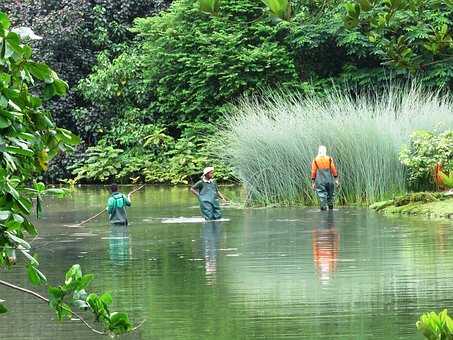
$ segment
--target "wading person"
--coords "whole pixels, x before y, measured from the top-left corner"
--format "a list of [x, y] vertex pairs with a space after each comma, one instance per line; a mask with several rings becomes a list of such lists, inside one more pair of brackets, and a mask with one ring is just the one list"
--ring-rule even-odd
[[339, 186], [338, 175], [333, 159], [329, 156], [327, 156], [326, 147], [322, 145], [319, 147], [318, 154], [312, 163], [311, 171], [312, 187], [316, 192], [320, 201], [320, 209], [322, 210], [333, 209], [335, 185]]
[[201, 180], [194, 184], [190, 189], [192, 193], [198, 197], [201, 211], [202, 215], [205, 220], [216, 220], [221, 219], [222, 216], [220, 208], [219, 199], [220, 198], [225, 201], [225, 199], [218, 189], [217, 183], [213, 179], [214, 167], [208, 167], [203, 170], [203, 175]]
[[127, 197], [125, 195], [118, 191], [118, 187], [117, 184], [111, 184], [111, 195], [107, 202], [107, 209], [110, 223], [114, 224], [118, 224], [127, 225], [128, 223], [126, 211], [126, 206], [131, 207], [130, 193]]

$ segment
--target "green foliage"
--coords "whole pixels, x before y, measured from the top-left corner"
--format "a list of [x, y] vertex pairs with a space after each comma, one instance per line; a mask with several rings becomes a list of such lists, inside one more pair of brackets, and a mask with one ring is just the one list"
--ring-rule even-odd
[[72, 317], [72, 312], [71, 305], [79, 309], [84, 310], [89, 308], [95, 316], [96, 321], [100, 321], [109, 332], [116, 335], [131, 331], [132, 325], [129, 321], [127, 315], [123, 313], [111, 312], [109, 307], [112, 303], [112, 298], [110, 294], [104, 293], [99, 297], [94, 293], [88, 294], [87, 287], [94, 278], [94, 276], [89, 274], [83, 276], [80, 266], [77, 264], [71, 267], [66, 274], [64, 283], [58, 287], [48, 286], [49, 302], [50, 306], [56, 311], [57, 315], [60, 320]]
[[439, 193], [425, 192], [415, 192], [417, 193], [412, 193], [400, 196], [394, 198], [393, 203], [393, 205], [397, 207], [407, 205], [416, 202], [420, 202], [425, 203], [437, 201], [443, 198], [443, 195]]
[[417, 0], [400, 1], [396, 0], [357, 0], [345, 4], [346, 11], [345, 22], [348, 28], [358, 28], [359, 32], [365, 35], [374, 46], [373, 53], [382, 59], [384, 63], [396, 68], [406, 70], [413, 74], [417, 74], [428, 82], [438, 85], [452, 85], [453, 73], [453, 41], [452, 37], [453, 13], [453, 5], [450, 0], [433, 0], [429, 1]]
[[[52, 66], [56, 71], [73, 89], [77, 83], [91, 72], [99, 54], [103, 55], [107, 58], [114, 58], [126, 48], [134, 35], [129, 29], [135, 17], [150, 15], [168, 6], [169, 1], [151, 0], [145, 0], [138, 2], [134, 0], [71, 0], [55, 1], [1, 1], [0, 10], [4, 10], [10, 14], [13, 27], [29, 26], [41, 36], [42, 40], [32, 41], [35, 58]], [[44, 104], [53, 114], [54, 120], [60, 126], [77, 132], [88, 146], [95, 144], [102, 132], [102, 127], [110, 127], [110, 119], [109, 110], [102, 112], [95, 102], [85, 102], [78, 91], [70, 90], [66, 96], [54, 98]], [[67, 169], [82, 154], [86, 147], [81, 147], [70, 157], [66, 155], [60, 155], [54, 158], [47, 174], [46, 179], [54, 181], [69, 176]]]
[[284, 20], [287, 20], [291, 18], [291, 5], [289, 1], [287, 0], [263, 0], [264, 4], [265, 3], [272, 14], [277, 17]]
[[453, 321], [449, 315], [447, 309], [445, 309], [438, 314], [434, 312], [424, 313], [416, 324], [417, 329], [424, 335], [426, 339], [431, 340], [449, 340], [453, 339]]
[[337, 93], [324, 98], [281, 97], [274, 95], [263, 101], [250, 100], [242, 102], [229, 119], [224, 130], [223, 153], [226, 162], [231, 165], [245, 186], [252, 202], [273, 204], [316, 203], [317, 198], [310, 186], [310, 166], [320, 143], [326, 145], [339, 170], [341, 185], [338, 195], [341, 202], [371, 203], [407, 190], [405, 168], [398, 159], [401, 146], [408, 141], [411, 133], [418, 128], [447, 130], [453, 126], [452, 103], [450, 99], [423, 92], [416, 88], [406, 89], [389, 88], [385, 93], [362, 95], [355, 98], [348, 94]]
[[[13, 2], [5, 5], [14, 15], [16, 24], [31, 24], [45, 39], [34, 42], [40, 59], [52, 63], [70, 85], [78, 84], [78, 90], [51, 106], [57, 121], [78, 132], [85, 143], [73, 154], [59, 157], [50, 168], [48, 178], [53, 181], [70, 176], [66, 169], [87, 161], [85, 150], [105, 140], [111, 148], [124, 150], [124, 173], [107, 175], [127, 181], [131, 177], [144, 176], [150, 181], [169, 181], [158, 177], [170, 171], [159, 164], [174, 161], [171, 180], [178, 182], [177, 175], [193, 171], [190, 164], [203, 164], [190, 154], [191, 146], [183, 140], [178, 147], [187, 146], [185, 156], [167, 158], [155, 157], [156, 152], [147, 150], [147, 157], [142, 156], [143, 129], [166, 128], [165, 135], [175, 141], [163, 143], [158, 147], [175, 144], [182, 133], [177, 124], [185, 122], [220, 123], [230, 111], [230, 105], [243, 96], [259, 94], [262, 89], [300, 91], [309, 95], [327, 93], [335, 87], [352, 89], [355, 94], [365, 87], [380, 89], [391, 80], [405, 80], [409, 77], [418, 77], [424, 86], [451, 86], [452, 73], [451, 60], [451, 2], [446, 0], [412, 1], [360, 0], [353, 2], [342, 0], [318, 1], [254, 0], [250, 1], [230, 0], [176, 0], [167, 11], [154, 16], [136, 20], [133, 29], [129, 30], [132, 20], [138, 16], [146, 16], [166, 7], [169, 2], [143, 1], [97, 1], [78, 0], [55, 2]], [[94, 181], [100, 174], [85, 176]], [[128, 139], [127, 143], [115, 138]], [[185, 170], [180, 163], [189, 165]], [[197, 154], [209, 152], [197, 150]]]
[[107, 112], [115, 104], [119, 112], [125, 112], [132, 105], [137, 108], [146, 109], [150, 120], [168, 124], [177, 121], [191, 121], [198, 120], [215, 121], [222, 117], [230, 101], [245, 93], [251, 93], [262, 87], [279, 87], [292, 85], [298, 80], [291, 54], [282, 36], [286, 27], [282, 24], [273, 25], [269, 17], [262, 15], [264, 4], [258, 0], [247, 1], [231, 0], [222, 2], [222, 16], [205, 16], [192, 1], [182, 0], [174, 3], [169, 10], [158, 16], [135, 20], [134, 30], [138, 35], [138, 45], [118, 58], [108, 67], [101, 67], [80, 85], [80, 89], [87, 100], [96, 101]]
[[[232, 180], [231, 170], [225, 167], [219, 160], [213, 140], [217, 131], [214, 126], [202, 123], [179, 123], [178, 128], [181, 132], [179, 138], [175, 139], [167, 134], [165, 128], [157, 125], [151, 125], [137, 126], [132, 123], [112, 129], [108, 135], [94, 147], [88, 148], [87, 157], [74, 166], [74, 173], [78, 181], [110, 182], [108, 181], [126, 182], [139, 180], [151, 183], [186, 183], [200, 176], [201, 169], [209, 165], [213, 165], [217, 167], [216, 175], [219, 180]], [[109, 143], [122, 147], [123, 149], [114, 148]], [[141, 145], [137, 145], [137, 140], [142, 141]]]
[[119, 158], [123, 151], [122, 149], [116, 149], [111, 146], [106, 146], [105, 143], [99, 143], [97, 146], [88, 148], [86, 152], [87, 157], [83, 162], [84, 166], [75, 170], [76, 179], [90, 178], [101, 182], [105, 182], [119, 173], [123, 165]]
[[453, 171], [450, 171], [450, 172], [448, 175], [442, 172], [439, 174], [441, 178], [443, 184], [446, 188], [453, 189]]
[[204, 12], [207, 13], [214, 15], [217, 15], [219, 10], [220, 4], [220, 0], [199, 0], [199, 9]]
[[6, 313], [8, 311], [6, 307], [1, 303], [5, 301], [0, 299], [0, 314]]
[[408, 181], [411, 188], [419, 190], [422, 189], [434, 189], [433, 172], [435, 167], [438, 163], [442, 165], [446, 171], [451, 173], [453, 170], [453, 131], [450, 130], [439, 133], [421, 130], [415, 132], [411, 135], [409, 143], [403, 147], [400, 153], [400, 161], [406, 166], [408, 173]]
[[[66, 83], [59, 79], [56, 73], [44, 64], [34, 62], [31, 58], [31, 48], [27, 45], [22, 44], [18, 35], [8, 30], [10, 24], [6, 15], [1, 12], [0, 21], [0, 63], [3, 67], [0, 71], [0, 175], [0, 208], [3, 217], [0, 226], [0, 266], [11, 264], [12, 250], [21, 247], [28, 250], [29, 245], [23, 242], [24, 233], [36, 234], [36, 230], [26, 217], [31, 213], [32, 204], [29, 193], [36, 195], [39, 203], [42, 195], [46, 193], [45, 189], [41, 183], [37, 183], [33, 189], [25, 188], [31, 179], [47, 168], [47, 162], [60, 151], [71, 147], [78, 142], [78, 138], [68, 131], [55, 126], [51, 119], [50, 113], [44, 110], [42, 106], [43, 102], [41, 98], [48, 99], [56, 95], [64, 94], [67, 88]], [[28, 89], [32, 86], [36, 87], [32, 94]], [[36, 210], [40, 212], [40, 202]], [[30, 268], [30, 273], [35, 272]]]
[[[33, 236], [37, 234], [36, 228], [29, 220], [33, 205], [31, 197], [37, 197], [36, 209], [38, 216], [42, 209], [41, 199], [48, 194], [63, 195], [65, 191], [57, 189], [47, 189], [43, 183], [33, 181], [47, 166], [47, 162], [59, 152], [70, 149], [79, 142], [79, 138], [67, 130], [57, 127], [51, 119], [51, 114], [43, 108], [43, 102], [59, 95], [65, 95], [68, 85], [58, 77], [56, 73], [45, 64], [32, 61], [32, 47], [22, 43], [19, 35], [9, 30], [10, 22], [6, 14], [0, 12], [0, 83], [0, 268], [10, 267], [16, 263], [16, 251], [23, 255], [29, 280], [34, 285], [47, 284], [47, 279], [38, 268], [39, 264], [35, 257], [30, 255], [31, 247], [25, 239], [27, 233]], [[82, 276], [79, 267], [74, 267], [67, 275], [65, 284], [59, 293], [62, 301], [67, 292], [76, 289], [80, 290], [89, 280]], [[115, 320], [106, 326], [114, 333], [120, 333], [126, 329], [125, 324]], [[63, 302], [54, 302], [51, 306], [56, 309], [59, 316], [68, 315], [68, 309]], [[6, 312], [6, 308], [0, 304], [0, 313]], [[33, 188], [28, 187], [33, 182]]]

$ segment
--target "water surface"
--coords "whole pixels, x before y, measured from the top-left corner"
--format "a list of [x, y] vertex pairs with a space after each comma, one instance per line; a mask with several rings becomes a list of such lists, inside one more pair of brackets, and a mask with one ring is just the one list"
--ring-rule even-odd
[[[33, 244], [50, 282], [56, 284], [63, 279], [65, 270], [73, 263], [80, 263], [84, 271], [97, 274], [91, 290], [112, 292], [115, 310], [127, 311], [134, 321], [148, 320], [141, 329], [125, 339], [423, 339], [417, 334], [415, 323], [421, 313], [447, 307], [453, 311], [453, 225], [449, 222], [424, 221], [411, 218], [387, 218], [365, 209], [341, 208], [332, 213], [320, 212], [312, 208], [224, 209], [224, 215], [231, 221], [219, 223], [162, 223], [162, 218], [199, 217], [196, 201], [185, 188], [148, 187], [133, 196], [129, 228], [110, 227], [103, 218], [78, 228], [70, 226], [101, 210], [109, 194], [102, 188], [81, 188], [69, 199], [48, 201], [44, 218], [39, 221], [41, 235]], [[0, 318], [0, 339], [101, 339], [76, 321], [57, 322], [48, 307], [28, 297], [0, 286], [0, 298], [5, 300], [10, 312]], [[0, 272], [2, 279], [30, 288], [22, 269], [16, 267], [13, 272]], [[237, 191], [225, 189], [234, 197]]]

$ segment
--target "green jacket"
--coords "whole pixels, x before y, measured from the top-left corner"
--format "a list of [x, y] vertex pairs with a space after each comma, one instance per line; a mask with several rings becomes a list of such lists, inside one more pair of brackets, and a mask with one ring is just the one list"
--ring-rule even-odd
[[131, 206], [131, 203], [126, 196], [119, 192], [114, 192], [109, 198], [107, 203], [107, 207], [109, 218], [110, 223], [117, 224], [127, 224], [127, 216], [125, 206]]

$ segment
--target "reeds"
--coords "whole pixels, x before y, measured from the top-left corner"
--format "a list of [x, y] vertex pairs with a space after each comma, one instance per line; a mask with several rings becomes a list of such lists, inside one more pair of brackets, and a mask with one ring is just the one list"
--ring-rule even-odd
[[406, 191], [405, 169], [398, 159], [401, 145], [406, 143], [411, 132], [421, 129], [442, 131], [453, 128], [453, 107], [451, 97], [437, 93], [428, 93], [415, 86], [407, 87], [403, 89], [389, 86], [385, 93], [364, 95], [353, 98], [350, 94], [334, 93], [322, 98], [269, 94], [266, 99], [256, 98], [244, 99], [227, 119], [226, 125], [220, 136], [223, 144], [222, 155], [233, 168], [247, 190], [249, 200], [257, 203], [302, 204], [312, 204], [317, 201], [310, 184], [310, 166], [320, 144], [326, 145], [329, 153], [335, 160], [339, 170], [341, 185], [337, 195], [342, 203], [371, 203]]

